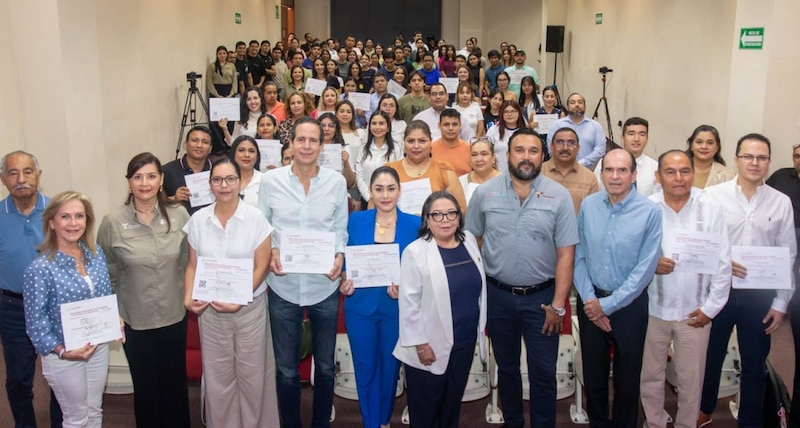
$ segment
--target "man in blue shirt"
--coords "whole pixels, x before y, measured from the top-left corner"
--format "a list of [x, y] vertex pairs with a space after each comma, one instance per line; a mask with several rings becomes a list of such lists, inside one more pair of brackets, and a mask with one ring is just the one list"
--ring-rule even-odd
[[606, 140], [605, 133], [601, 125], [595, 120], [585, 117], [586, 107], [585, 97], [577, 93], [569, 94], [567, 101], [566, 110], [568, 115], [553, 122], [548, 133], [547, 143], [552, 144], [552, 137], [556, 131], [564, 127], [568, 127], [576, 131], [579, 136], [580, 146], [580, 150], [578, 154], [578, 162], [592, 171], [605, 152], [606, 148]]
[[[634, 427], [637, 423], [641, 366], [648, 320], [648, 295], [645, 289], [652, 279], [657, 265], [662, 233], [662, 211], [657, 205], [632, 189], [637, 176], [635, 159], [631, 153], [621, 149], [615, 149], [603, 156], [601, 176], [605, 190], [584, 198], [578, 218], [579, 241], [575, 256], [574, 282], [580, 298], [577, 307], [583, 356], [583, 369], [590, 425], [594, 427]], [[609, 396], [608, 385], [610, 350], [614, 345], [614, 388], [613, 419], [609, 419]]]
[[[315, 365], [312, 427], [329, 427], [332, 408], [335, 370], [334, 359], [339, 298], [339, 282], [347, 239], [347, 191], [344, 177], [338, 172], [319, 166], [318, 159], [322, 149], [323, 131], [318, 121], [304, 116], [295, 123], [290, 136], [294, 159], [291, 165], [269, 171], [262, 179], [259, 195], [259, 206], [273, 227], [272, 253], [267, 281], [270, 288], [268, 298], [277, 373], [277, 394], [280, 417], [284, 427], [301, 427], [301, 386], [299, 381], [298, 366], [303, 314], [306, 310], [310, 321]], [[292, 255], [288, 254], [281, 237], [294, 231], [333, 233], [334, 237], [334, 255], [329, 272], [322, 274], [294, 270], [290, 273], [284, 271], [284, 264], [291, 262]]]
[[[37, 191], [41, 172], [34, 156], [20, 150], [5, 155], [0, 162], [0, 178], [10, 194], [0, 204], [0, 338], [2, 342], [6, 368], [6, 387], [9, 403], [16, 427], [37, 427], [33, 405], [33, 381], [36, 363], [36, 353], [26, 333], [22, 291], [23, 272], [37, 255], [37, 247], [43, 240], [42, 214], [50, 199]], [[51, 423], [55, 426], [61, 426], [61, 410], [51, 392]]]
[[491, 65], [485, 69], [485, 90], [487, 94], [489, 93], [497, 87], [496, 80], [498, 73], [505, 70], [505, 68], [500, 62], [500, 53], [496, 50], [490, 50], [488, 53], [488, 58]]
[[522, 128], [510, 137], [508, 155], [508, 172], [485, 183], [476, 190], [470, 202], [465, 227], [480, 239], [487, 278], [487, 324], [498, 366], [499, 391], [506, 427], [523, 427], [525, 423], [521, 390], [520, 357], [521, 337], [526, 342], [530, 387], [530, 418], [532, 427], [556, 427], [556, 365], [560, 331], [566, 310], [567, 298], [571, 286], [574, 255], [578, 237], [573, 205], [569, 192], [561, 185], [540, 174], [543, 159], [542, 140], [532, 128]]

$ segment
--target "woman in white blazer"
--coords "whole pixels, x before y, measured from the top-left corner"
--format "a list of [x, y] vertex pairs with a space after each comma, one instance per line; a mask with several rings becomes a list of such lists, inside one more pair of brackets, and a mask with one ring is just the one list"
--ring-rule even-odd
[[400, 337], [393, 354], [406, 365], [406, 382], [408, 389], [408, 408], [412, 427], [458, 427], [460, 405], [468, 377], [476, 341], [480, 343], [481, 354], [485, 355], [484, 337], [483, 333], [486, 322], [486, 285], [481, 256], [475, 237], [463, 229], [464, 221], [461, 208], [453, 195], [446, 191], [436, 191], [428, 197], [422, 208], [422, 225], [419, 238], [407, 246], [402, 255], [399, 294]]

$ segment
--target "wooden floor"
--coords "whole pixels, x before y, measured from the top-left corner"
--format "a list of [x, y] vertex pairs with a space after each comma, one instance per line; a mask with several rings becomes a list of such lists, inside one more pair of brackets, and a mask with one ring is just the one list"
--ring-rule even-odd
[[[770, 360], [787, 385], [791, 393], [794, 370], [793, 363], [794, 359], [793, 344], [788, 318], [773, 336]], [[135, 427], [133, 412], [132, 395], [108, 395], [104, 396], [104, 426], [116, 428]], [[336, 397], [334, 403], [336, 410], [336, 417], [332, 427], [357, 427], [361, 425], [357, 402]], [[489, 398], [469, 403], [463, 403], [460, 427], [483, 427], [492, 426], [485, 422], [484, 412]], [[40, 374], [38, 368], [35, 383], [35, 406], [37, 414], [37, 421], [40, 428], [49, 426], [48, 401], [49, 394], [46, 383]], [[727, 400], [721, 400], [713, 416], [714, 420], [712, 427], [735, 427], [736, 423], [728, 410]], [[200, 417], [200, 403], [199, 384], [192, 384], [189, 390], [193, 427], [203, 427]], [[572, 424], [569, 418], [569, 406], [575, 398], [571, 397], [558, 402], [558, 427], [587, 427], [589, 426]], [[4, 388], [0, 388], [0, 427], [12, 427], [13, 423]], [[397, 399], [392, 424], [396, 427], [401, 427], [400, 416], [406, 403], [404, 395]], [[311, 409], [312, 390], [310, 386], [305, 386], [302, 391], [304, 415], [310, 415]], [[674, 393], [668, 388], [666, 408], [674, 416], [676, 404]], [[0, 384], [5, 385], [5, 362], [0, 353]], [[306, 420], [306, 427], [311, 424]]]

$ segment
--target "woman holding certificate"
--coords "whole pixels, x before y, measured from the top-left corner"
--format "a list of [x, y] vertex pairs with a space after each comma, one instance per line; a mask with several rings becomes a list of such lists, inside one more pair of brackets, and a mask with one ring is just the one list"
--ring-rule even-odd
[[458, 427], [461, 400], [466, 386], [477, 340], [480, 345], [481, 355], [485, 355], [483, 331], [486, 323], [486, 284], [480, 252], [475, 237], [465, 230], [463, 213], [456, 199], [447, 191], [438, 191], [427, 197], [422, 209], [422, 224], [418, 239], [408, 245], [401, 257], [399, 299], [400, 335], [393, 354], [405, 364], [409, 416], [414, 425], [434, 427]]
[[37, 353], [41, 355], [42, 373], [56, 397], [63, 412], [63, 427], [102, 427], [102, 398], [108, 373], [109, 353], [107, 343], [86, 343], [82, 346], [71, 349], [66, 348], [65, 332], [72, 333], [75, 329], [62, 324], [61, 305], [104, 296], [112, 295], [105, 255], [101, 248], [96, 247], [94, 237], [94, 216], [91, 201], [84, 195], [70, 190], [54, 196], [42, 215], [45, 236], [40, 248], [41, 253], [25, 271], [23, 289], [26, 331]]
[[187, 326], [186, 313], [183, 303], [183, 278], [188, 252], [186, 236], [182, 229], [189, 219], [188, 213], [178, 204], [169, 204], [162, 189], [163, 173], [160, 161], [150, 153], [142, 153], [133, 157], [128, 164], [126, 177], [128, 181], [129, 193], [125, 204], [111, 211], [102, 221], [98, 231], [98, 243], [105, 253], [112, 287], [117, 297], [120, 314], [125, 322], [126, 341], [124, 348], [129, 365], [134, 388], [134, 409], [137, 427], [189, 427], [190, 422], [186, 372], [186, 342]]
[[[239, 193], [240, 171], [238, 165], [227, 157], [213, 162], [210, 175], [210, 185], [217, 202], [195, 213], [184, 228], [189, 242], [189, 257], [184, 280], [184, 304], [187, 309], [197, 314], [199, 319], [202, 360], [206, 392], [205, 405], [208, 426], [212, 428], [233, 426], [250, 427], [266, 427], [276, 417], [267, 411], [266, 378], [267, 350], [265, 278], [270, 257], [272, 227], [258, 209], [240, 200]], [[207, 297], [203, 300], [192, 298], [200, 294]]]
[[[448, 164], [431, 158], [431, 134], [429, 126], [424, 121], [414, 120], [407, 126], [404, 137], [404, 148], [405, 158], [385, 164], [397, 170], [401, 182], [405, 189], [406, 183], [419, 182], [414, 184], [414, 197], [400, 204], [401, 209], [416, 214], [421, 211], [423, 201], [430, 193], [442, 190], [448, 190], [456, 199], [461, 207], [466, 207], [466, 202], [463, 190], [454, 169]], [[404, 192], [408, 199], [411, 192]]]
[[[346, 297], [344, 304], [345, 320], [352, 353], [360, 408], [364, 428], [388, 427], [393, 409], [399, 369], [399, 363], [391, 354], [397, 342], [399, 325], [397, 300], [398, 284], [388, 284], [384, 287], [354, 288], [353, 280], [344, 280], [339, 289]], [[374, 209], [352, 213], [348, 225], [348, 246], [380, 244], [398, 244], [400, 253], [416, 238], [421, 222], [419, 217], [401, 212], [396, 206], [400, 195], [400, 183], [396, 170], [383, 165], [372, 172], [369, 188], [370, 196], [375, 205]], [[342, 277], [348, 277], [346, 271]]]

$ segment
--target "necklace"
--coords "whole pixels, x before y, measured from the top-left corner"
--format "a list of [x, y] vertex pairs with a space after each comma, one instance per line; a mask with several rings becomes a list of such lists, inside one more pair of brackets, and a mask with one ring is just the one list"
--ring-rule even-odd
[[134, 209], [137, 213], [144, 214], [149, 214], [157, 212], [155, 206], [149, 210], [139, 210], [134, 203]]
[[389, 223], [385, 225], [381, 225], [380, 223], [376, 221], [375, 224], [378, 228], [378, 234], [380, 235], [384, 235], [387, 229], [389, 229], [393, 227], [393, 223]]
[[[422, 176], [423, 174], [427, 169], [429, 165], [431, 159], [427, 159], [424, 165], [416, 171], [416, 176]], [[403, 160], [405, 168], [408, 172], [410, 169], [410, 165], [406, 159]]]

